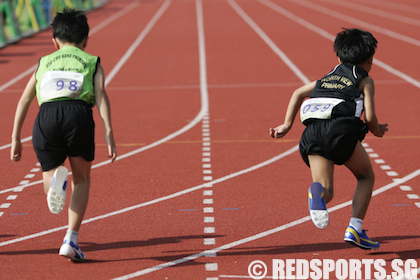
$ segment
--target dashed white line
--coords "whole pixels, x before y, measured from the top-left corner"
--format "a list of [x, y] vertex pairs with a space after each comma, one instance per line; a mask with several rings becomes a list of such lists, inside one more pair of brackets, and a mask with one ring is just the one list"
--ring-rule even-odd
[[393, 171], [390, 171], [386, 172], [387, 175], [391, 177], [394, 177], [399, 175], [397, 172]]
[[208, 233], [206, 234], [211, 233], [215, 233], [215, 227], [204, 227], [204, 233]]
[[[18, 192], [22, 192], [24, 189], [24, 185], [26, 185], [30, 183], [30, 180], [24, 180], [19, 183], [19, 186], [14, 188], [13, 192], [18, 193]], [[41, 169], [37, 167], [31, 169], [30, 173], [26, 174], [24, 178], [26, 179], [30, 179], [35, 177], [36, 175], [35, 173], [39, 172]], [[18, 195], [14, 194], [15, 195], [10, 195], [5, 199], [9, 201], [18, 199]], [[0, 205], [0, 208], [9, 208], [11, 205], [11, 203], [4, 203]], [[3, 212], [1, 212], [0, 217], [5, 213]], [[39, 166], [39, 162], [38, 161], [37, 166]]]
[[402, 185], [400, 186], [399, 186], [402, 191], [412, 191], [412, 188], [410, 186]]
[[407, 197], [410, 199], [419, 199], [420, 198], [419, 195], [415, 194], [407, 194]]
[[215, 238], [204, 238], [203, 244], [206, 245], [215, 245], [216, 241], [215, 243]]
[[213, 199], [204, 199], [203, 202], [203, 204], [213, 204]]
[[[390, 170], [385, 173], [390, 177], [395, 177], [400, 175], [397, 172], [391, 170], [391, 168], [392, 169], [389, 165], [385, 165], [385, 161], [382, 159], [375, 159], [375, 163], [380, 164], [380, 168], [383, 170]], [[363, 143], [363, 147], [364, 146], [366, 151], [370, 157], [374, 158], [378, 158], [379, 156], [378, 154], [374, 152], [372, 148], [367, 148], [369, 145], [367, 143]], [[410, 193], [406, 195], [408, 199], [414, 200], [419, 199], [420, 199], [420, 195]], [[399, 188], [403, 191], [412, 191], [412, 187], [405, 185], [400, 185]], [[399, 179], [393, 178], [394, 182], [397, 183], [401, 180]], [[420, 208], [420, 202], [415, 202], [415, 205]]]
[[389, 170], [392, 168], [388, 165], [380, 165], [380, 168], [383, 170]]
[[213, 213], [214, 211], [213, 207], [204, 207], [203, 209], [203, 213]]
[[218, 264], [216, 263], [206, 263], [205, 266], [206, 271], [217, 271], [218, 269]]
[[215, 219], [214, 217], [204, 217], [204, 223], [214, 223]]

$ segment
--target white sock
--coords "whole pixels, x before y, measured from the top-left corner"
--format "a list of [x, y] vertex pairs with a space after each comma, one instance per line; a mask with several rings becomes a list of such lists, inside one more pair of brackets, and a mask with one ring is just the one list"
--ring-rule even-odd
[[363, 220], [361, 219], [352, 217], [350, 220], [350, 221], [349, 225], [353, 227], [356, 231], [360, 233], [362, 232], [362, 228]]
[[66, 234], [64, 238], [64, 241], [70, 241], [68, 242], [72, 241], [76, 246], [78, 243], [78, 232], [71, 230], [67, 230]]

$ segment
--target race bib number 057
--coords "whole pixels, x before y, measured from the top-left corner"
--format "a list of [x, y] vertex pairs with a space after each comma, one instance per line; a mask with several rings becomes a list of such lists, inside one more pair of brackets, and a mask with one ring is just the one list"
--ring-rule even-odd
[[40, 87], [40, 99], [41, 103], [49, 100], [62, 97], [66, 97], [73, 98], [77, 99], [81, 93], [84, 79], [84, 75], [80, 73], [75, 72], [61, 71], [47, 71], [43, 76]]
[[302, 124], [306, 119], [330, 119], [331, 117], [333, 108], [340, 103], [345, 101], [343, 99], [333, 98], [309, 98], [302, 103], [300, 110], [300, 116]]

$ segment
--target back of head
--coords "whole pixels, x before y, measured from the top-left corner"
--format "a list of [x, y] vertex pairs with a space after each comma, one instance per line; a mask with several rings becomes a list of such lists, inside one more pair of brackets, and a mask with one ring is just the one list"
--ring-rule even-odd
[[344, 29], [342, 32], [338, 33], [334, 43], [334, 50], [339, 58], [344, 63], [360, 64], [366, 61], [374, 55], [377, 45], [377, 41], [370, 32], [365, 31], [358, 29]]
[[65, 8], [62, 12], [57, 14], [52, 23], [53, 31], [53, 37], [58, 39], [64, 43], [71, 43], [80, 44], [84, 39], [88, 37], [89, 32], [89, 28], [86, 15], [82, 11], [78, 11], [74, 9]]

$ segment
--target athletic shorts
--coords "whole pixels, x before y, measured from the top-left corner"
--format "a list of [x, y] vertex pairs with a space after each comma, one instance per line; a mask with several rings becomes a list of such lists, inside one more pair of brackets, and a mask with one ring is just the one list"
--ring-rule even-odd
[[95, 126], [91, 108], [85, 101], [77, 100], [67, 100], [63, 101], [58, 101], [48, 102], [41, 105], [38, 115], [37, 115], [33, 129], [33, 147], [44, 172], [57, 167], [63, 163], [69, 155], [71, 157], [79, 156], [83, 157], [86, 161], [93, 161], [95, 149], [94, 138], [94, 130]]
[[334, 161], [335, 164], [341, 165], [348, 161], [352, 155], [358, 141], [362, 141], [368, 131], [366, 124], [359, 118], [354, 117], [338, 117], [334, 119], [314, 121], [309, 122], [303, 133], [299, 146], [300, 151], [302, 158], [309, 167], [308, 155], [311, 154], [319, 155], [327, 159]]

